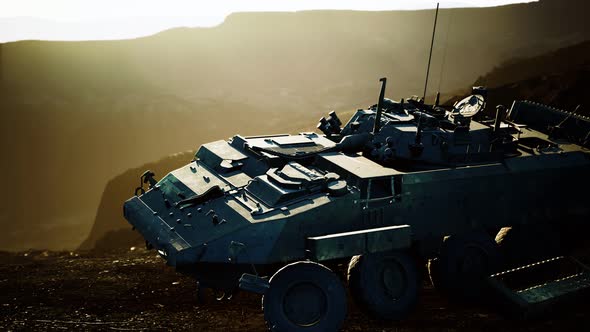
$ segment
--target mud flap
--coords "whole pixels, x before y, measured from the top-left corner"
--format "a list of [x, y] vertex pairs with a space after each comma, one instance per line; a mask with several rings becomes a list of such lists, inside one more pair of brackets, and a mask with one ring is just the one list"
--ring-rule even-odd
[[587, 293], [590, 288], [590, 268], [574, 258], [560, 256], [491, 275], [487, 278], [487, 282], [491, 289], [495, 298], [499, 302], [500, 308], [507, 310], [507, 314], [520, 318], [533, 318], [556, 308], [556, 304], [565, 304], [572, 301], [583, 293]]

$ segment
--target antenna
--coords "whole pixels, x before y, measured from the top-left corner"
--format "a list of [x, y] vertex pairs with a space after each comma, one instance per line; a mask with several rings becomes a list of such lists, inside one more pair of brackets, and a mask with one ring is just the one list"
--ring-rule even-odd
[[425, 85], [424, 89], [423, 100], [425, 100], [426, 95], [430, 68], [432, 55], [433, 47], [435, 37], [437, 20], [438, 16], [439, 4], [438, 2], [436, 8], [434, 24], [432, 37], [430, 50], [428, 63], [426, 77]]
[[381, 122], [382, 108], [384, 96], [386, 85], [387, 79], [384, 77], [379, 80], [382, 84], [378, 102], [377, 107], [376, 117], [374, 123], [373, 134], [376, 134], [380, 129]]

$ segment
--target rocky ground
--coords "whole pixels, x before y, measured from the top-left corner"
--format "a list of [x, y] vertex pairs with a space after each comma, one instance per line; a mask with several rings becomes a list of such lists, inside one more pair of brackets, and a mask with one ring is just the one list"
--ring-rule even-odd
[[[205, 297], [203, 301], [197, 300], [196, 293], [197, 286], [194, 281], [177, 273], [166, 265], [154, 252], [137, 249], [121, 253], [101, 254], [66, 252], [46, 252], [0, 253], [0, 330], [185, 330], [208, 331], [261, 331], [265, 329], [259, 296], [241, 293], [230, 300], [217, 301], [213, 298]], [[507, 319], [485, 305], [469, 306], [451, 302], [442, 297], [429, 285], [425, 284], [418, 309], [410, 318], [402, 322], [383, 322], [368, 318], [351, 303], [343, 331], [576, 331], [590, 331], [590, 302], [581, 300], [556, 314], [532, 321]]]

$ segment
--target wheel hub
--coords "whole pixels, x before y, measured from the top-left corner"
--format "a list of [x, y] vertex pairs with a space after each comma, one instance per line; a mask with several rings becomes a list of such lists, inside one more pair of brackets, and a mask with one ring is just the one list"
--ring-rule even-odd
[[381, 274], [382, 284], [385, 290], [388, 295], [395, 299], [400, 298], [403, 294], [407, 286], [406, 277], [402, 266], [396, 262], [388, 261], [382, 269]]
[[283, 304], [283, 310], [286, 317], [293, 323], [299, 326], [312, 326], [318, 323], [326, 313], [327, 309], [327, 297], [323, 290], [310, 282], [303, 282], [294, 285], [288, 289], [284, 297]]

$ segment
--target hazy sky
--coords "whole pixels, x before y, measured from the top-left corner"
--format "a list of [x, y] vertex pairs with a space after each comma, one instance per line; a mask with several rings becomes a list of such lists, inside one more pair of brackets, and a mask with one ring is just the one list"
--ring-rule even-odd
[[[146, 0], [0, 0], [0, 42], [29, 39], [70, 40], [97, 39], [116, 39], [137, 37], [152, 34], [162, 30], [180, 26], [201, 27], [213, 26], [221, 23], [226, 16], [233, 12], [256, 11], [291, 11], [321, 9], [389, 10], [400, 9], [404, 10], [434, 8], [437, 1], [429, 0], [342, 0], [338, 1], [316, 0], [220, 0], [207, 1], [189, 0], [162, 1]], [[473, 7], [505, 5], [510, 3], [531, 2], [536, 0], [452, 0], [440, 1], [443, 8], [456, 7]]]

